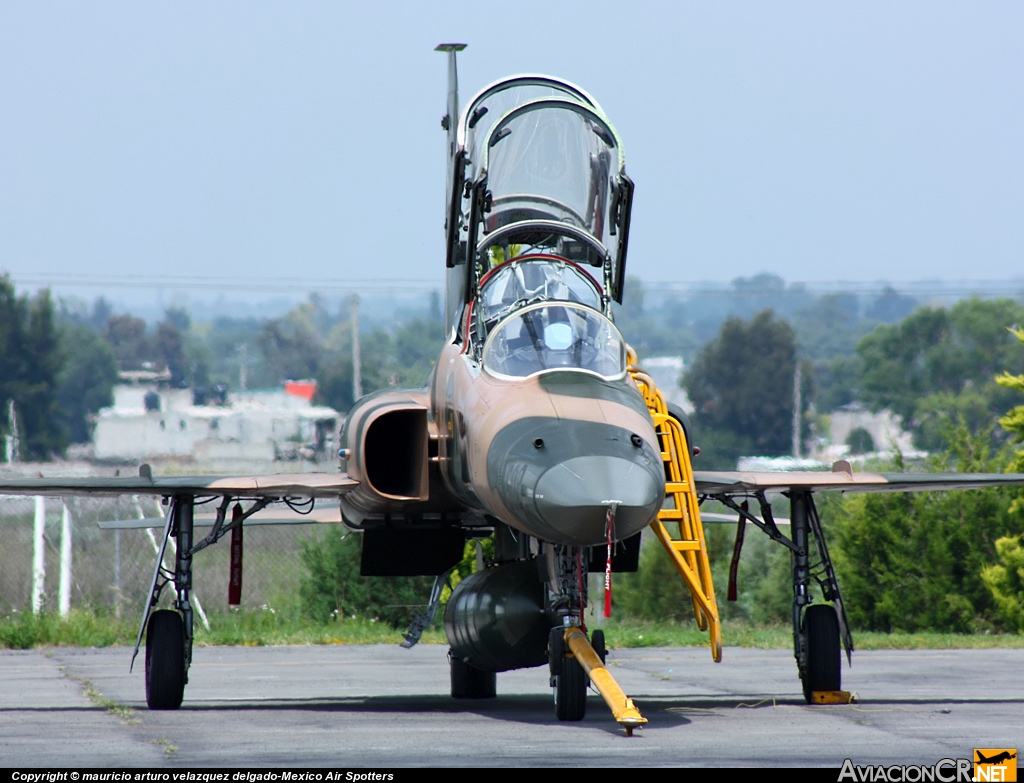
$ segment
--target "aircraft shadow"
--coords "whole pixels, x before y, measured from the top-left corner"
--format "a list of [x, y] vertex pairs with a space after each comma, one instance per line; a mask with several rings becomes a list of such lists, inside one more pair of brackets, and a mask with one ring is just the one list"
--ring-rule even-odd
[[[556, 722], [551, 695], [526, 695], [509, 695], [483, 700], [453, 699], [447, 695], [350, 697], [346, 698], [270, 699], [266, 701], [244, 701], [236, 703], [184, 703], [181, 709], [197, 711], [256, 711], [294, 710], [332, 713], [410, 713], [455, 715], [470, 714], [529, 725], [548, 726]], [[584, 725], [605, 730], [612, 734], [621, 733], [608, 708], [600, 698], [592, 696], [588, 701], [586, 717], [582, 721], [563, 725]], [[649, 721], [648, 727], [673, 727], [691, 722], [685, 716], [665, 710], [670, 704], [658, 705], [655, 700], [649, 700], [647, 709], [640, 708]]]

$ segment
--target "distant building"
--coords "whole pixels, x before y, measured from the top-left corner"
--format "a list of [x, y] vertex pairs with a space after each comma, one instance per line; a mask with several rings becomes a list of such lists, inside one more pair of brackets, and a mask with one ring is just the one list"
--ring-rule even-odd
[[311, 404], [315, 381], [289, 382], [284, 389], [240, 392], [228, 395], [223, 391], [207, 395], [188, 389], [169, 388], [169, 373], [141, 372], [120, 373], [121, 382], [114, 389], [114, 406], [99, 411], [93, 436], [93, 458], [98, 461], [123, 462], [169, 459], [208, 463], [231, 462], [271, 462], [277, 460], [320, 460], [333, 458], [341, 415], [332, 408]]
[[[855, 403], [836, 410], [830, 414], [830, 434], [819, 440], [810, 457], [798, 459], [791, 456], [768, 457], [762, 456], [743, 456], [738, 459], [737, 470], [750, 471], [826, 470], [837, 460], [844, 459], [855, 465], [862, 465], [873, 460], [891, 458], [897, 450], [906, 458], [916, 459], [925, 457], [927, 453], [914, 449], [911, 434], [903, 430], [899, 418], [887, 410], [874, 413]], [[855, 453], [848, 443], [856, 430], [862, 430], [869, 435], [872, 448], [862, 453]]]
[[653, 357], [644, 359], [639, 362], [641, 368], [651, 376], [668, 403], [674, 403], [678, 405], [688, 414], [693, 414], [694, 407], [680, 383], [684, 368], [683, 358], [678, 356], [669, 356], [665, 357]]
[[847, 445], [851, 435], [856, 429], [862, 429], [870, 435], [874, 445], [874, 450], [878, 452], [892, 453], [897, 450], [906, 455], [916, 454], [910, 433], [903, 430], [899, 418], [887, 410], [874, 413], [855, 403], [835, 410], [831, 414], [831, 442], [834, 449], [841, 450], [837, 458], [846, 456], [849, 449]]

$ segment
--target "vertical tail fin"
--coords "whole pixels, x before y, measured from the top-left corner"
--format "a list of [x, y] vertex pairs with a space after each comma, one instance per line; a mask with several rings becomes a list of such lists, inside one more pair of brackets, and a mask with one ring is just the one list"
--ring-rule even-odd
[[466, 49], [466, 44], [458, 43], [443, 43], [435, 47], [435, 51], [446, 52], [448, 57], [448, 83], [446, 113], [442, 120], [442, 127], [446, 130], [448, 143], [447, 152], [446, 205], [445, 211], [446, 219], [450, 211], [450, 204], [454, 162], [457, 144], [457, 127], [459, 116], [458, 85], [456, 57], [458, 52]]

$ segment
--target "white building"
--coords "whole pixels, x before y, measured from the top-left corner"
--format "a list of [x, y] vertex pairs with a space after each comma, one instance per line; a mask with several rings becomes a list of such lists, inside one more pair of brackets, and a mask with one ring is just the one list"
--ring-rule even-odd
[[113, 462], [134, 462], [169, 459], [207, 463], [230, 462], [271, 462], [275, 460], [330, 459], [334, 454], [341, 415], [332, 408], [312, 405], [310, 384], [287, 384], [287, 390], [254, 391], [231, 395], [224, 405], [194, 405], [192, 389], [169, 389], [166, 378], [155, 373], [124, 373], [121, 380], [130, 381], [114, 388], [114, 406], [99, 411], [93, 436], [94, 460]]
[[694, 407], [680, 383], [684, 368], [684, 361], [682, 357], [675, 356], [653, 357], [644, 359], [639, 362], [640, 367], [650, 375], [665, 398], [667, 403], [674, 403], [678, 405], [688, 414], [694, 413]]

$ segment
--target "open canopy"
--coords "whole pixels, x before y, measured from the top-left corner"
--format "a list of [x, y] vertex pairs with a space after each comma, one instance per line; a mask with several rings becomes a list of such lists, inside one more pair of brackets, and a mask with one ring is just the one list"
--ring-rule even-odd
[[479, 280], [493, 264], [493, 249], [499, 242], [505, 245], [543, 245], [545, 234], [560, 254], [590, 266], [601, 266], [607, 297], [621, 301], [633, 184], [626, 175], [622, 142], [595, 100], [572, 84], [546, 76], [516, 76], [493, 84], [478, 93], [462, 112], [458, 132], [458, 147], [451, 158], [452, 172], [447, 225], [447, 263], [450, 269], [466, 264], [462, 295], [467, 302], [477, 293]]

